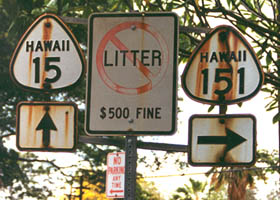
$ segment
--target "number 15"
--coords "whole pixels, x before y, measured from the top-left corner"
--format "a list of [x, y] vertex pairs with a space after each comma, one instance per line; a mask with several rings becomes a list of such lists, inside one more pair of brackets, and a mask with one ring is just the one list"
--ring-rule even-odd
[[[59, 80], [61, 76], [61, 69], [56, 65], [51, 63], [56, 63], [60, 62], [60, 57], [45, 57], [44, 64], [45, 62], [45, 68], [44, 68], [47, 72], [51, 70], [54, 70], [55, 72], [56, 73], [54, 77], [50, 78], [45, 78], [44, 83], [53, 83]], [[36, 83], [40, 83], [40, 57], [35, 57], [33, 60], [34, 65], [35, 63], [35, 77], [34, 82]]]

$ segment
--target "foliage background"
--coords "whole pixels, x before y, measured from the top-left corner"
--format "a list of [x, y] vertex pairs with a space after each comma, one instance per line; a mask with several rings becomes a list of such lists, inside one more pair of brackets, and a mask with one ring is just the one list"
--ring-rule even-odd
[[[57, 159], [43, 159], [35, 153], [23, 153], [9, 147], [7, 140], [15, 135], [15, 123], [16, 117], [15, 108], [18, 102], [35, 100], [70, 101], [76, 102], [79, 106], [79, 134], [84, 135], [83, 129], [85, 94], [85, 81], [78, 87], [70, 91], [55, 93], [50, 95], [30, 93], [14, 86], [9, 77], [9, 61], [16, 44], [29, 25], [40, 15], [45, 12], [50, 12], [62, 16], [81, 18], [87, 18], [92, 12], [117, 12], [180, 11], [180, 33], [179, 62], [186, 62], [194, 49], [212, 27], [209, 18], [225, 19], [243, 34], [250, 39], [257, 54], [262, 60], [262, 66], [265, 73], [265, 83], [262, 90], [267, 92], [270, 100], [266, 107], [267, 111], [277, 110], [276, 114], [273, 119], [273, 123], [279, 122], [280, 116], [278, 110], [279, 102], [279, 64], [280, 39], [279, 1], [275, 0], [177, 0], [170, 1], [166, 0], [78, 0], [0, 0], [0, 112], [0, 187], [5, 193], [8, 199], [22, 199], [26, 197], [37, 199], [46, 199], [54, 194], [51, 186], [59, 181], [53, 178], [54, 173], [61, 182], [68, 186], [78, 186], [81, 176], [87, 177], [87, 182], [96, 186], [93, 190], [98, 194], [104, 192], [106, 156], [108, 152], [119, 151], [120, 148], [95, 145], [88, 145], [80, 143], [76, 154], [79, 158], [75, 164], [69, 166]], [[87, 26], [79, 24], [68, 24], [86, 53], [87, 39]], [[260, 152], [259, 161], [264, 163], [268, 166], [278, 166], [277, 153], [272, 156], [267, 152]], [[157, 169], [161, 167], [162, 161], [174, 154], [167, 154], [164, 158], [154, 157], [154, 164], [147, 163], [145, 156], [139, 158], [139, 162], [143, 162], [148, 167]], [[176, 163], [182, 169], [186, 169], [188, 165], [178, 159]], [[270, 171], [264, 171], [263, 173], [251, 177], [264, 177]], [[137, 189], [140, 191], [149, 187], [143, 186]], [[151, 199], [151, 195], [140, 199]], [[277, 172], [274, 167], [269, 173]], [[147, 194], [154, 195], [150, 190]], [[43, 184], [37, 184], [43, 179]], [[227, 180], [221, 176], [221, 180]], [[210, 106], [209, 111], [214, 108]], [[113, 138], [118, 140], [121, 138]]]

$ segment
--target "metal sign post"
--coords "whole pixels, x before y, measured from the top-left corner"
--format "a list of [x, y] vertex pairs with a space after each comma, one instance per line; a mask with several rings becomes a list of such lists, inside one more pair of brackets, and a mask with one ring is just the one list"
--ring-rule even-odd
[[136, 180], [137, 152], [137, 137], [135, 136], [126, 136], [125, 145], [125, 150], [126, 154], [125, 159], [125, 199], [128, 200], [134, 200], [136, 195], [135, 196], [136, 186]]

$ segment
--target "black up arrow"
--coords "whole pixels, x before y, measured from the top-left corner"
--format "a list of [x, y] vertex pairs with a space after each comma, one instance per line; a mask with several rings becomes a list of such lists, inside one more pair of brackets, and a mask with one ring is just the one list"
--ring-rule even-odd
[[239, 135], [227, 128], [226, 129], [226, 136], [198, 136], [198, 144], [223, 144], [227, 145], [226, 150], [226, 151], [230, 151], [233, 148], [237, 146], [246, 141], [246, 139]]
[[37, 130], [43, 130], [43, 135], [42, 139], [43, 145], [44, 147], [48, 147], [50, 143], [50, 130], [54, 130], [56, 131], [57, 129], [55, 125], [48, 112], [47, 111], [39, 123], [36, 129]]

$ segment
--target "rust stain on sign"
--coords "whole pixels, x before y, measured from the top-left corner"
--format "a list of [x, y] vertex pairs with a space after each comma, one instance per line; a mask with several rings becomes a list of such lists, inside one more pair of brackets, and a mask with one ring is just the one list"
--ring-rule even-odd
[[[203, 70], [208, 68], [208, 62], [199, 62], [198, 68], [197, 71], [197, 75], [196, 84], [195, 95], [198, 96], [202, 96], [203, 94], [203, 82], [202, 78], [204, 78], [200, 75], [203, 71]], [[207, 42], [202, 46], [201, 51], [202, 52], [208, 52], [211, 47], [210, 44], [212, 43], [210, 42], [211, 41]]]
[[[237, 74], [239, 63], [235, 61], [238, 60], [230, 57], [233, 55], [237, 55], [238, 50], [240, 45], [239, 45], [241, 41], [231, 32], [230, 33], [227, 29], [219, 31], [218, 36], [219, 34], [218, 45], [218, 51], [221, 52], [225, 52], [225, 62], [220, 62], [218, 67], [216, 68], [227, 69], [231, 72], [229, 73], [224, 74], [224, 78], [225, 77], [229, 78], [232, 82], [232, 88], [229, 92], [225, 94], [225, 99], [232, 99], [236, 98], [236, 93], [233, 92], [238, 90], [237, 89]], [[216, 83], [213, 89], [213, 91], [218, 90], [222, 90], [221, 84]], [[219, 100], [219, 95], [216, 95], [214, 91], [213, 94], [213, 99]]]
[[[28, 119], [26, 129], [28, 130], [32, 130], [31, 127], [33, 126], [33, 122], [32, 117], [33, 119], [33, 114], [36, 114], [36, 112], [33, 113], [33, 108], [31, 105], [28, 109]], [[35, 133], [35, 137], [32, 138], [31, 143], [34, 144], [35, 144], [37, 139], [37, 135]], [[30, 141], [29, 139], [28, 141]]]
[[17, 119], [17, 147], [21, 150], [31, 150], [54, 151], [71, 151], [76, 148], [77, 136], [76, 127], [77, 113], [77, 109], [75, 104], [71, 103], [67, 103], [57, 102], [53, 103], [47, 102], [21, 102], [17, 107], [18, 118]]
[[68, 140], [69, 134], [69, 111], [66, 111], [65, 114], [65, 140], [64, 138], [65, 144]]
[[32, 57], [33, 51], [30, 51], [29, 56], [29, 60], [28, 64], [29, 62], [28, 69], [28, 85], [32, 84], [31, 83], [32, 72], [32, 68], [33, 58], [32, 59], [33, 55]]
[[[52, 36], [53, 25], [50, 18], [46, 18], [44, 23], [43, 24], [42, 29], [43, 32], [42, 41], [47, 41], [51, 40]], [[46, 49], [43, 53], [42, 51], [42, 65], [41, 65], [43, 69], [41, 69], [42, 75], [41, 81], [46, 79], [46, 72], [47, 70], [45, 68], [46, 63], [45, 62], [47, 55], [48, 57], [48, 52]], [[41, 83], [41, 88], [50, 87], [50, 85], [49, 83], [47, 87], [46, 83], [43, 81]]]
[[255, 95], [260, 89], [264, 78], [261, 66], [252, 48], [242, 35], [232, 27], [228, 26], [219, 26], [214, 29], [209, 34], [195, 50], [191, 56], [187, 65], [182, 75], [182, 86], [187, 95], [195, 100], [211, 104], [229, 104], [241, 102]]
[[[232, 156], [232, 151], [229, 150], [232, 150], [228, 148], [228, 145], [224, 145], [223, 149], [220, 151], [216, 153], [216, 161], [217, 163], [221, 163], [222, 165], [228, 163], [234, 163], [239, 161], [235, 160], [233, 154]], [[234, 121], [233, 118], [228, 118], [228, 120], [225, 116], [225, 118], [221, 118], [219, 119], [219, 123], [215, 124], [215, 125], [213, 128], [213, 130], [224, 130], [231, 129], [236, 126]], [[226, 136], [225, 134], [224, 136]]]

